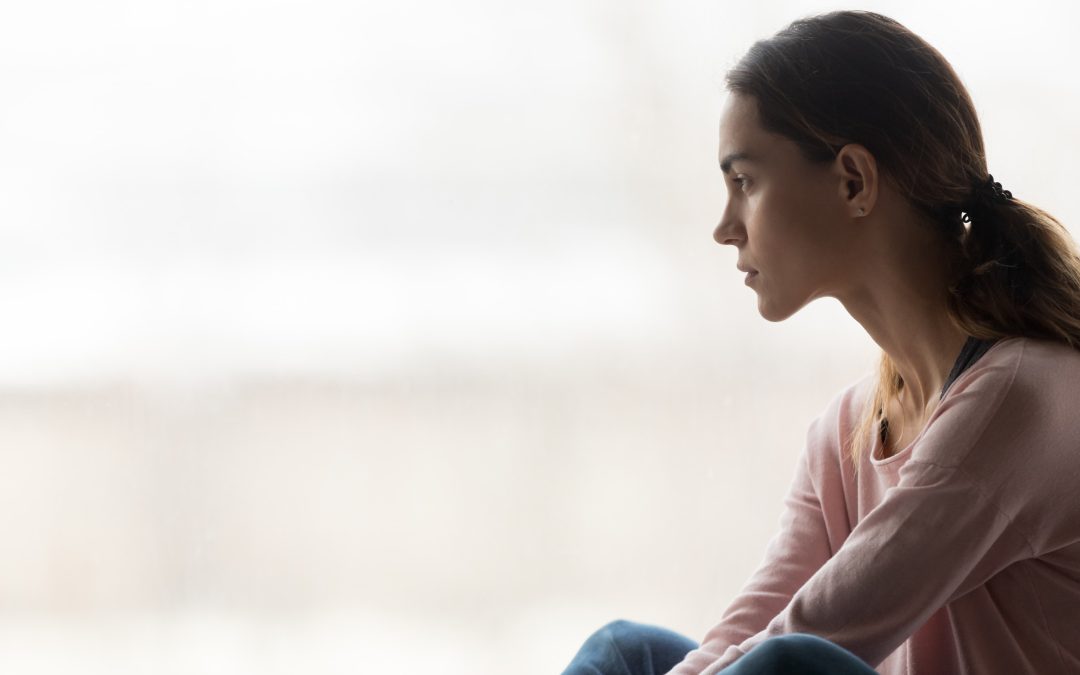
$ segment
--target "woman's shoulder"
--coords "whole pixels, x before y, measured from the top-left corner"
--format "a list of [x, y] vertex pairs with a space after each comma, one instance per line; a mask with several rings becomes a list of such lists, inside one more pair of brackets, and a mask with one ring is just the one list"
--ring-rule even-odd
[[1061, 340], [1020, 336], [999, 339], [986, 353], [990, 361], [997, 362], [1015, 361], [1025, 370], [1048, 366], [1070, 368], [1080, 368], [1080, 346], [1072, 346]]
[[1075, 347], [1062, 341], [1046, 339], [1025, 337], [1016, 337], [1005, 340], [1013, 352], [1021, 352], [1023, 359], [1023, 370], [1036, 370], [1049, 367], [1070, 370], [1080, 368], [1080, 347]]
[[1073, 409], [1073, 402], [1080, 397], [1080, 349], [1060, 341], [1030, 338], [1013, 338], [1008, 350], [1001, 353], [997, 358], [1003, 364], [1010, 361], [1005, 357], [1015, 356], [1015, 372], [1012, 396], [1014, 404], [1024, 407], [1033, 406], [1039, 409], [1042, 415], [1058, 410], [1074, 423], [1078, 418]]
[[1002, 339], [995, 343], [978, 362], [972, 366], [967, 376], [967, 386], [978, 385], [982, 389], [1008, 388], [1014, 402], [1023, 399], [1029, 402], [1061, 401], [1062, 396], [1080, 395], [1080, 349], [1061, 341], [1020, 336]]
[[[980, 475], [987, 479], [1007, 468], [1009, 472], [1019, 471], [1014, 462], [1024, 461], [1034, 465], [1059, 462], [1077, 456], [1070, 446], [1080, 432], [1080, 416], [1076, 415], [1072, 402], [1080, 396], [1080, 351], [1063, 342], [1025, 337], [1011, 337], [1000, 340], [955, 381], [932, 416], [911, 458], [942, 467], [965, 467], [969, 475]], [[1017, 442], [1023, 442], [1024, 452], [1016, 452]], [[1065, 439], [1070, 445], [1068, 449], [1059, 446]]]

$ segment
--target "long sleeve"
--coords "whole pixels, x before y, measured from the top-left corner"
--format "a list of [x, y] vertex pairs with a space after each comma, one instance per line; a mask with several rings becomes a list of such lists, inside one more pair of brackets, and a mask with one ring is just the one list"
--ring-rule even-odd
[[910, 468], [900, 486], [891, 489], [884, 501], [860, 522], [840, 550], [794, 595], [791, 602], [764, 630], [736, 646], [729, 647], [722, 657], [701, 673], [711, 675], [728, 665], [770, 636], [798, 632], [812, 633], [833, 641], [875, 667], [939, 608], [978, 586], [1010, 564], [1033, 555], [1026, 538], [1011, 528], [1011, 519], [990, 502], [986, 494], [957, 470], [909, 462], [904, 469]]
[[706, 635], [700, 647], [690, 652], [668, 675], [697, 675], [720, 657], [729, 646], [736, 645], [763, 630], [771, 619], [787, 606], [793, 595], [830, 556], [830, 546], [821, 504], [814, 488], [814, 474], [819, 474], [817, 454], [821, 437], [826, 433], [825, 420], [833, 418], [830, 410], [813, 421], [807, 435], [807, 442], [797, 462], [795, 474], [785, 499], [778, 532], [770, 539], [762, 562], [725, 611], [720, 620]]
[[1005, 413], [999, 413], [1015, 372], [1015, 364], [994, 369], [941, 404], [923, 436], [917, 439], [915, 454], [901, 467], [898, 484], [888, 489], [880, 503], [861, 519], [835, 555], [822, 565], [764, 630], [725, 651], [718, 660], [699, 672], [712, 675], [769, 637], [794, 632], [811, 633], [833, 641], [875, 667], [940, 608], [976, 588], [1013, 563], [1036, 555], [1031, 543], [1014, 521], [1017, 512], [1007, 513], [1000, 504], [1021, 504], [1032, 486], [987, 480], [987, 474], [969, 471], [987, 458], [1018, 446], [1002, 441], [1002, 425], [1017, 408], [1012, 403]]

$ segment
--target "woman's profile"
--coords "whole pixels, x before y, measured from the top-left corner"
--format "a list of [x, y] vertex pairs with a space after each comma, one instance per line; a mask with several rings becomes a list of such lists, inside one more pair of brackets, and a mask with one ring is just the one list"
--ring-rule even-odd
[[936, 49], [896, 21], [872, 12], [842, 11], [799, 19], [772, 37], [756, 42], [726, 76], [727, 91], [719, 123], [719, 162], [729, 194], [713, 239], [738, 250], [738, 264], [765, 320], [782, 322], [817, 297], [835, 297], [881, 348], [880, 368], [839, 392], [810, 426], [784, 505], [783, 516], [760, 565], [700, 643], [662, 627], [622, 620], [610, 622], [589, 636], [563, 675], [845, 673], [1080, 673], [1080, 289], [1080, 255], [1068, 231], [1052, 216], [1007, 190], [1007, 167], [988, 167], [981, 129], [972, 100], [951, 65]]

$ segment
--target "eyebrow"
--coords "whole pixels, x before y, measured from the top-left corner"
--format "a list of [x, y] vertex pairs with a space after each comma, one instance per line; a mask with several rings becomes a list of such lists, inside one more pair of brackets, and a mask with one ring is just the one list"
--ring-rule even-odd
[[720, 168], [725, 175], [730, 172], [732, 162], [737, 161], [746, 161], [750, 162], [755, 161], [749, 153], [741, 151], [730, 153], [723, 158], [720, 163]]

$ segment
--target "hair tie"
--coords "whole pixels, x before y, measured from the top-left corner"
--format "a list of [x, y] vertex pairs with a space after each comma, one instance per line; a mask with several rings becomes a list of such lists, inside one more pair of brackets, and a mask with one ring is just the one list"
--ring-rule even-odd
[[984, 212], [994, 204], [1006, 203], [1012, 200], [1012, 192], [1003, 189], [1001, 183], [994, 181], [991, 173], [985, 181], [976, 181], [973, 186], [971, 195], [965, 205], [961, 207], [963, 214], [961, 218], [963, 222], [971, 222], [971, 215]]

